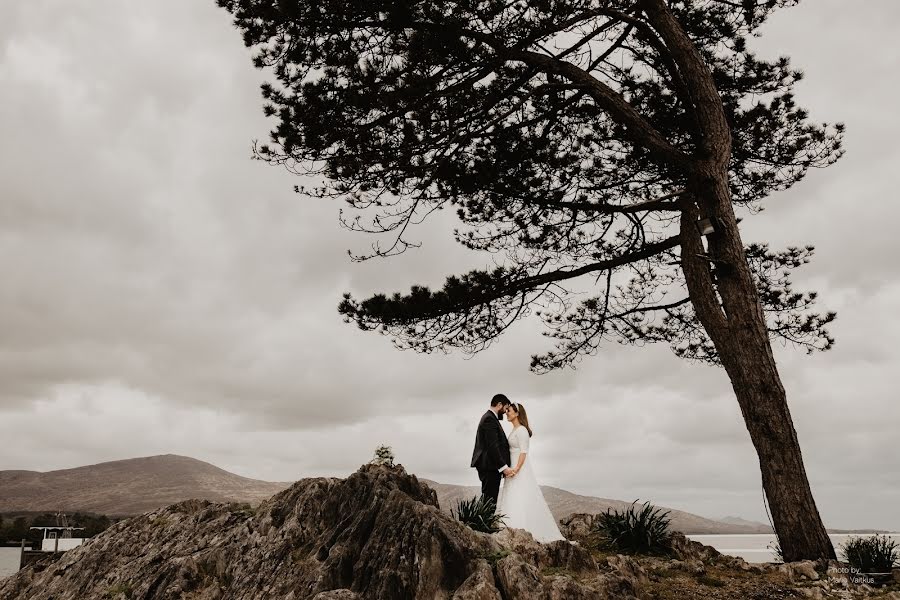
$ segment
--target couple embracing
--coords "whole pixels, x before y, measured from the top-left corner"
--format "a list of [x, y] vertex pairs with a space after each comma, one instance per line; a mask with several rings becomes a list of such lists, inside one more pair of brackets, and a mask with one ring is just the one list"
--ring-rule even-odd
[[[565, 539], [561, 534], [539, 487], [533, 470], [529, 447], [532, 433], [524, 406], [511, 402], [504, 394], [496, 394], [491, 401], [490, 408], [481, 418], [477, 431], [471, 466], [476, 468], [481, 482], [482, 495], [495, 503], [498, 513], [504, 516], [504, 522], [507, 527], [528, 530], [537, 541], [547, 542]], [[505, 416], [513, 427], [508, 437], [505, 433], [500, 422]]]

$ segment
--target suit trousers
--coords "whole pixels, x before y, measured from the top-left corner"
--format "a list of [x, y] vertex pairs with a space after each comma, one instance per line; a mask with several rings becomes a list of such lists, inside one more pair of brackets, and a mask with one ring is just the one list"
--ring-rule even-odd
[[481, 495], [493, 500], [496, 507], [496, 505], [498, 498], [500, 485], [502, 477], [500, 472], [495, 469], [484, 469], [478, 468], [478, 474], [482, 484], [481, 487]]

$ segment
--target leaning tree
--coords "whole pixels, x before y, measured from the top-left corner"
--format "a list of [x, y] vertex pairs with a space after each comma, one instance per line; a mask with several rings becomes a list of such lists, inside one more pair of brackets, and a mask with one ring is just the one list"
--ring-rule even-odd
[[573, 365], [606, 339], [631, 344], [668, 342], [678, 356], [725, 367], [761, 464], [762, 479], [785, 560], [835, 557], [813, 498], [770, 340], [780, 338], [811, 351], [828, 349], [833, 342], [825, 327], [835, 316], [812, 311], [815, 294], [793, 291], [789, 271], [809, 260], [812, 247], [779, 250], [742, 242], [736, 213], [755, 214], [762, 199], [799, 181], [810, 167], [828, 166], [839, 157], [842, 126], [812, 123], [791, 93], [801, 75], [784, 57], [771, 62], [755, 55], [746, 44], [772, 12], [799, 0], [217, 0], [232, 13], [259, 67], [272, 68], [278, 82], [262, 86], [266, 113], [278, 118], [269, 144], [257, 147], [257, 156], [298, 173], [320, 175], [321, 185], [296, 189], [313, 197], [343, 198], [349, 206], [340, 221], [349, 228], [385, 236], [357, 260], [395, 255], [417, 245], [410, 228], [440, 209], [455, 207], [461, 226], [453, 234], [467, 248], [492, 253], [490, 267], [447, 278], [440, 291], [414, 285], [408, 294], [376, 295], [362, 301], [346, 295], [339, 308], [348, 322], [389, 335], [398, 347], [425, 352], [458, 348], [471, 353], [485, 348], [520, 316], [539, 315], [556, 343], [555, 350], [532, 358], [531, 368], [538, 373]]

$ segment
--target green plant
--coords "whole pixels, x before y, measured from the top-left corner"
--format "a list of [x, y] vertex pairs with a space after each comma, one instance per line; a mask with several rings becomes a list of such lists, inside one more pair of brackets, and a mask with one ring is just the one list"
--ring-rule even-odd
[[779, 540], [776, 537], [775, 541], [767, 545], [767, 547], [772, 553], [774, 557], [776, 562], [784, 562], [783, 554], [781, 549]]
[[853, 567], [857, 568], [864, 573], [883, 573], [890, 572], [894, 565], [900, 562], [900, 549], [897, 542], [886, 536], [876, 535], [866, 538], [851, 537], [841, 545], [841, 551], [848, 563]]
[[394, 466], [395, 457], [391, 446], [381, 445], [376, 448], [374, 457], [372, 463], [377, 465]]
[[104, 595], [106, 598], [113, 599], [118, 598], [119, 596], [124, 594], [125, 598], [130, 600], [133, 596], [133, 589], [131, 584], [126, 582], [118, 584], [108, 589]]
[[254, 516], [256, 513], [256, 509], [250, 503], [230, 503], [225, 506], [231, 514], [240, 518], [248, 518]]
[[461, 522], [476, 531], [487, 533], [495, 533], [500, 530], [505, 515], [496, 513], [496, 506], [493, 500], [484, 496], [479, 496], [471, 499], [458, 501], [454, 509], [451, 509], [451, 514]]
[[599, 548], [629, 554], [667, 555], [671, 553], [671, 542], [672, 534], [669, 529], [668, 511], [664, 512], [652, 506], [649, 502], [645, 502], [640, 510], [635, 509], [636, 500], [629, 508], [621, 512], [608, 509], [606, 513], [598, 514], [593, 527], [592, 536], [595, 545]]
[[481, 555], [481, 557], [488, 561], [493, 567], [497, 562], [510, 555], [510, 551], [505, 549], [501, 549], [495, 552]]

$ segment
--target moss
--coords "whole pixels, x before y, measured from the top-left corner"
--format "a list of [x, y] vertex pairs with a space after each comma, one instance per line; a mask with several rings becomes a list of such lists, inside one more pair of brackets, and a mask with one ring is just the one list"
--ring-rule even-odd
[[670, 568], [666, 567], [659, 567], [661, 568], [652, 569], [650, 572], [651, 575], [661, 579], [665, 579], [679, 576], [680, 573]]
[[254, 516], [257, 514], [257, 510], [248, 503], [228, 503], [226, 508], [231, 514], [240, 518], [249, 518]]
[[726, 586], [726, 582], [713, 576], [706, 574], [697, 577], [697, 581], [703, 585], [713, 587], [722, 587]]
[[486, 560], [493, 566], [498, 562], [504, 558], [510, 555], [509, 551], [505, 549], [498, 550], [500, 551], [486, 554], [479, 555]]
[[593, 558], [599, 562], [604, 562], [607, 558], [618, 555], [616, 552], [601, 549], [591, 548], [590, 552]]
[[557, 576], [564, 576], [573, 579], [578, 580], [579, 578], [578, 574], [572, 571], [565, 568], [559, 567], [546, 567], [541, 570], [541, 574], [548, 577]]
[[133, 588], [130, 582], [120, 583], [108, 589], [104, 595], [105, 598], [114, 599], [123, 594], [129, 600], [133, 598]]

